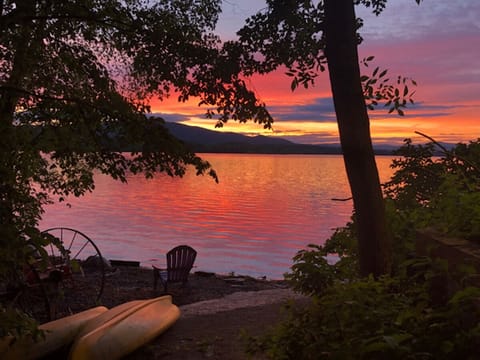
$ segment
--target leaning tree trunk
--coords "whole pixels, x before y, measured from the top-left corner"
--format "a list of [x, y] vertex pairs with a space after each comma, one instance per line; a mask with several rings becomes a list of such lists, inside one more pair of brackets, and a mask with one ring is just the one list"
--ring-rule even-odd
[[357, 228], [360, 269], [361, 275], [366, 276], [372, 273], [375, 277], [390, 272], [391, 262], [391, 242], [386, 223], [384, 203], [371, 140], [368, 115], [361, 84], [359, 62], [357, 49], [356, 22], [353, 0], [325, 0], [325, 21], [326, 51], [330, 80], [346, 170], [352, 194]]

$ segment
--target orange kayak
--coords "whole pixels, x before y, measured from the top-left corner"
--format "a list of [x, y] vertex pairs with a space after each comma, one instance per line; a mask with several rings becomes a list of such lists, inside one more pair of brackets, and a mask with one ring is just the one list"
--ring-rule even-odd
[[103, 313], [107, 312], [108, 308], [100, 306], [79, 313], [40, 325], [39, 329], [44, 330], [45, 338], [36, 342], [31, 338], [23, 338], [16, 340], [12, 337], [7, 337], [0, 340], [0, 358], [5, 360], [10, 359], [20, 359], [24, 360], [41, 358], [66, 346], [70, 345], [74, 340], [81, 329], [84, 326], [91, 320]]
[[166, 330], [177, 321], [180, 315], [180, 311], [176, 305], [172, 304], [172, 299], [170, 295], [148, 300], [138, 300], [126, 303], [113, 308], [101, 314], [87, 324], [77, 335], [70, 352], [69, 358], [73, 360], [88, 359], [88, 360], [103, 359], [111, 360], [120, 358], [130, 353], [149, 342]]

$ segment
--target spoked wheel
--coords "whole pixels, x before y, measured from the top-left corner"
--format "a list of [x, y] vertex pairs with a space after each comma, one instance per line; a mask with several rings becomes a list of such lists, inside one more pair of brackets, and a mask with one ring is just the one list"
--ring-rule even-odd
[[53, 242], [45, 247], [47, 253], [54, 270], [53, 277], [58, 276], [58, 289], [57, 294], [54, 298], [50, 298], [50, 303], [51, 311], [56, 318], [64, 316], [98, 305], [103, 292], [105, 280], [105, 265], [104, 260], [99, 249], [93, 241], [85, 234], [77, 230], [69, 228], [58, 227], [45, 230], [43, 234], [53, 237]]

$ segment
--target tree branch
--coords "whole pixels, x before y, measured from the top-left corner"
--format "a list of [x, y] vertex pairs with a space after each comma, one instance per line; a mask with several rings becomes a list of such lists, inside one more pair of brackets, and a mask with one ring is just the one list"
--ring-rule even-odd
[[458, 155], [447, 149], [433, 138], [421, 132], [417, 131], [415, 131], [415, 133], [421, 136], [426, 138], [434, 144], [440, 148], [447, 157], [456, 158], [462, 161], [466, 164], [467, 164], [474, 170], [479, 174], [480, 174], [480, 168], [476, 166], [476, 164], [465, 158]]

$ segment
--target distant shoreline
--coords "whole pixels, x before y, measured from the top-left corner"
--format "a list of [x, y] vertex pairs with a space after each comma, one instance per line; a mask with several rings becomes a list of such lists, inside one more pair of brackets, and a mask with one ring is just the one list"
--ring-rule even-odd
[[[166, 123], [164, 125], [171, 133], [174, 136], [185, 143], [192, 152], [199, 153], [266, 154], [319, 155], [342, 155], [341, 145], [338, 143], [316, 144], [307, 144], [295, 143], [285, 139], [260, 135], [254, 136], [248, 136], [236, 133], [215, 131], [193, 126], [176, 123]], [[395, 145], [374, 146], [374, 151], [375, 155], [393, 155], [393, 152], [400, 147]]]
[[[257, 154], [262, 155], [338, 155], [342, 156], [343, 154], [340, 149], [336, 150], [328, 151], [309, 152], [293, 151], [288, 152], [284, 151], [272, 151], [268, 150], [262, 151], [254, 151], [240, 150], [236, 151], [228, 150], [222, 151], [218, 150], [214, 151], [206, 149], [198, 149], [195, 147], [190, 147], [193, 152], [201, 154], [248, 154], [253, 155]], [[381, 149], [377, 150], [374, 150], [374, 156], [395, 156], [394, 151], [392, 150], [386, 150]]]

